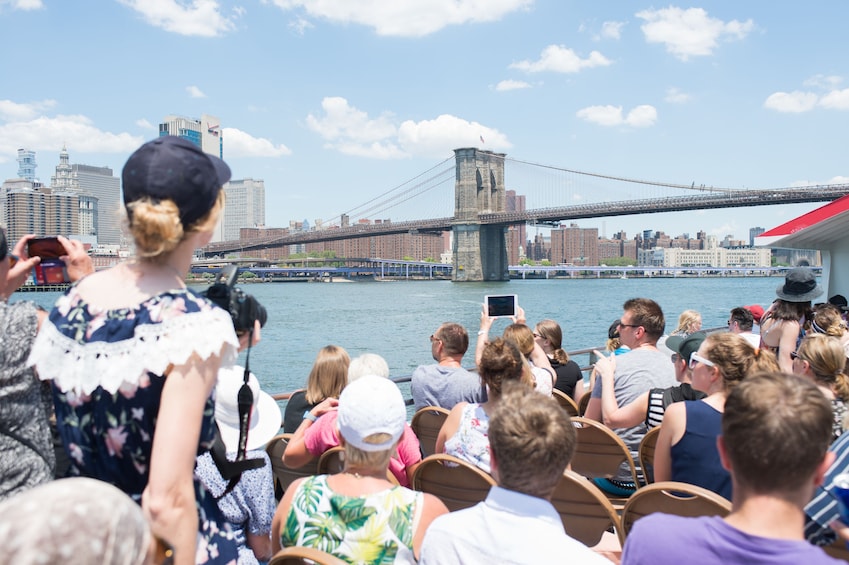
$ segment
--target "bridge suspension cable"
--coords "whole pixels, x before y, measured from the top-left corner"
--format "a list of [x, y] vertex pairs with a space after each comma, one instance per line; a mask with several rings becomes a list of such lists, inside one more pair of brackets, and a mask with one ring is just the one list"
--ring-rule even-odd
[[[443, 176], [450, 171], [453, 175], [454, 169], [454, 157], [452, 156], [404, 182], [347, 211], [340, 214], [331, 219], [328, 223], [341, 222], [342, 216], [355, 217], [364, 217], [369, 214], [375, 214], [383, 212], [388, 209], [436, 187], [445, 180]], [[442, 170], [407, 189], [397, 192], [415, 181], [437, 169], [449, 162], [451, 163], [450, 168]], [[437, 184], [429, 185], [435, 179], [440, 179]], [[415, 191], [419, 191], [411, 195]]]
[[702, 184], [697, 186], [695, 183], [688, 185], [662, 182], [658, 181], [651, 181], [594, 173], [580, 171], [513, 158], [507, 157], [504, 160], [527, 165], [578, 175], [586, 176], [608, 180], [659, 187], [692, 190], [703, 192], [732, 193], [741, 191], [746, 189], [741, 189], [717, 187], [708, 187]]

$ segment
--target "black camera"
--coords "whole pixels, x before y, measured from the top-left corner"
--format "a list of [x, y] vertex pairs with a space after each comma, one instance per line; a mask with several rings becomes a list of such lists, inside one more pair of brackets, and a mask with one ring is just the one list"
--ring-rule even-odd
[[230, 313], [236, 333], [249, 331], [253, 329], [255, 320], [259, 320], [260, 326], [264, 326], [267, 320], [267, 310], [255, 298], [234, 285], [237, 279], [238, 269], [233, 264], [223, 268], [217, 273], [213, 283], [203, 294], [209, 300]]

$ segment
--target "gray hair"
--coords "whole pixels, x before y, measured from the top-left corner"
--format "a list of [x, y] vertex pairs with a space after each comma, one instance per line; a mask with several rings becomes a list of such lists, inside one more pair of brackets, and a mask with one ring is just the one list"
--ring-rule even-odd
[[379, 355], [372, 353], [365, 353], [351, 360], [348, 370], [348, 384], [363, 376], [368, 375], [374, 375], [385, 378], [389, 378], [390, 374], [388, 364], [384, 358]]

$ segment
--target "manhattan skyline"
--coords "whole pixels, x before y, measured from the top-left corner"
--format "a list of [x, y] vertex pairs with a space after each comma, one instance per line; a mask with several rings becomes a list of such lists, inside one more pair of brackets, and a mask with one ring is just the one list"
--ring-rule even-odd
[[[356, 0], [313, 2], [295, 0], [175, 2], [107, 1], [94, 6], [47, 0], [1, 0], [0, 13], [8, 44], [20, 46], [0, 63], [7, 80], [0, 94], [0, 178], [16, 177], [18, 147], [38, 151], [39, 177], [45, 182], [66, 143], [75, 163], [111, 167], [118, 176], [128, 154], [144, 141], [157, 136], [156, 125], [169, 113], [198, 119], [204, 112], [221, 117], [225, 156], [236, 178], [264, 179], [267, 195], [267, 226], [286, 227], [290, 219], [327, 219], [353, 208], [451, 157], [452, 148], [470, 146], [507, 153], [509, 157], [584, 171], [684, 184], [756, 188], [848, 182], [843, 136], [849, 103], [842, 25], [849, 7], [835, 0], [809, 5], [755, 1], [741, 5], [728, 1], [663, 7], [619, 1], [598, 5], [576, 2], [497, 0], [482, 14], [468, 1], [360, 2]], [[749, 226], [771, 228], [820, 204], [648, 215], [606, 219], [607, 232], [651, 229], [673, 234], [703, 230], [712, 235], [747, 240]], [[602, 227], [602, 220], [578, 222], [583, 227]]]

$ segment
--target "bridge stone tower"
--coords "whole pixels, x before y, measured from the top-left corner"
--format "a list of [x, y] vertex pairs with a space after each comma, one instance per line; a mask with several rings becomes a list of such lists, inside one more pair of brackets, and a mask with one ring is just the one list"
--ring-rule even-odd
[[505, 212], [504, 162], [505, 154], [479, 150], [475, 148], [454, 149], [456, 164], [455, 197], [455, 213], [453, 227], [453, 253], [454, 259], [453, 280], [458, 282], [495, 281], [509, 280], [508, 261], [505, 239], [507, 228], [503, 226], [481, 225], [480, 214]]

